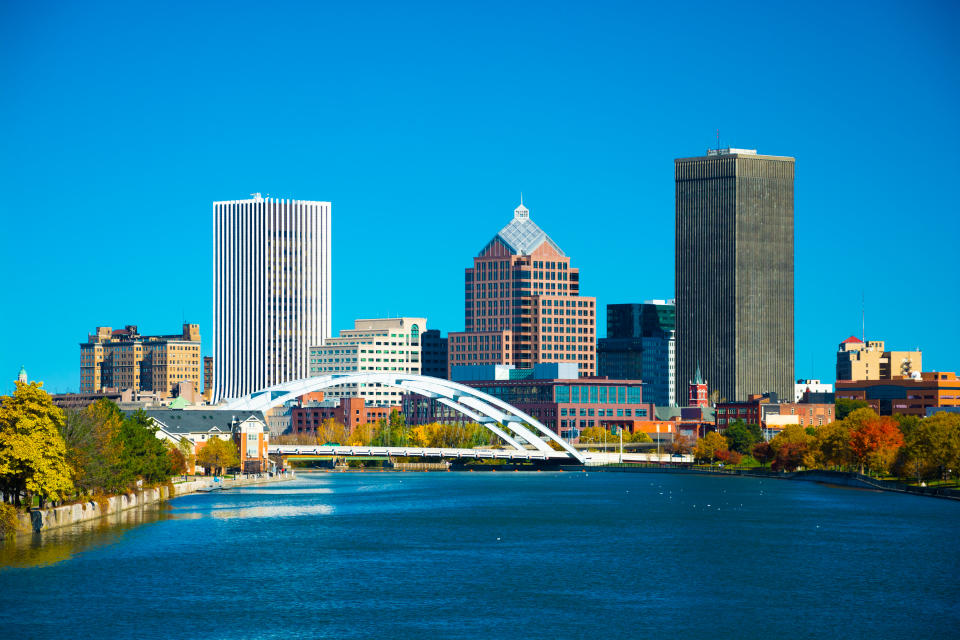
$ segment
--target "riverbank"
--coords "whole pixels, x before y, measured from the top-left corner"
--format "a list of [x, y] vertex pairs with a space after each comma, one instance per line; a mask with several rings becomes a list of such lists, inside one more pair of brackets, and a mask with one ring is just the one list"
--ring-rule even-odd
[[596, 467], [564, 466], [564, 470], [572, 471], [609, 472], [667, 473], [712, 475], [727, 475], [813, 482], [932, 497], [960, 501], [960, 490], [935, 487], [920, 487], [894, 482], [880, 480], [855, 472], [847, 472], [823, 470], [810, 470], [790, 472], [778, 472], [761, 469], [725, 469], [695, 468], [670, 465], [624, 465]]
[[214, 485], [222, 485], [223, 490], [244, 486], [277, 482], [294, 479], [295, 474], [291, 473], [272, 476], [248, 476], [241, 478], [225, 479], [218, 483], [214, 483], [211, 478], [202, 478], [109, 497], [99, 502], [93, 500], [46, 509], [37, 509], [18, 514], [19, 522], [18, 533], [35, 533], [95, 520], [135, 508], [149, 505], [198, 492]]

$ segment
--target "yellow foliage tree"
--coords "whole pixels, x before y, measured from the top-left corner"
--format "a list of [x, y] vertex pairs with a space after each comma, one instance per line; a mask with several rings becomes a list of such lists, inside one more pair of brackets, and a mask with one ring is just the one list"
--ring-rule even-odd
[[25, 496], [29, 501], [34, 494], [39, 497], [42, 505], [45, 500], [60, 501], [73, 491], [72, 470], [68, 463], [66, 447], [60, 432], [65, 423], [64, 411], [53, 405], [50, 397], [42, 388], [42, 383], [23, 384], [17, 381], [14, 395], [0, 398], [0, 487], [5, 495], [19, 505], [21, 496]]
[[232, 439], [211, 438], [198, 452], [196, 458], [197, 463], [204, 467], [215, 471], [219, 470], [221, 476], [227, 468], [234, 467], [239, 464], [238, 448]]
[[708, 432], [704, 438], [698, 439], [694, 448], [694, 456], [699, 460], [704, 460], [713, 461], [717, 456], [717, 451], [722, 451], [727, 449], [727, 440], [717, 432]]

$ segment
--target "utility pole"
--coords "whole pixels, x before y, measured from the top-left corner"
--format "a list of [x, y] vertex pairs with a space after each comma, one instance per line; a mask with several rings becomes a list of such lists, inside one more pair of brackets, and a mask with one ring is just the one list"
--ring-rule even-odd
[[619, 463], [623, 464], [623, 428], [622, 426], [619, 427], [620, 447]]

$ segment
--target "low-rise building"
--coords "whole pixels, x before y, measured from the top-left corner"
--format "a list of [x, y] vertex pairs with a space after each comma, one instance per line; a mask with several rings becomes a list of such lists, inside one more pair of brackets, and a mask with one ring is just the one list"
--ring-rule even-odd
[[[785, 424], [797, 424], [816, 427], [835, 421], [835, 408], [833, 404], [821, 404], [786, 402], [779, 402], [775, 393], [751, 395], [746, 402], [722, 402], [717, 404], [715, 417], [716, 429], [721, 435], [730, 424], [740, 421], [746, 424], [755, 424], [770, 432], [779, 432]], [[787, 420], [780, 417], [771, 418], [771, 416], [788, 416]]]
[[381, 420], [388, 420], [393, 411], [401, 412], [402, 406], [385, 407], [366, 403], [363, 398], [348, 398], [341, 397], [323, 400], [303, 402], [301, 406], [293, 407], [291, 414], [291, 434], [315, 434], [318, 428], [325, 420], [332, 419], [345, 425], [351, 433], [359, 425], [376, 423]]
[[[212, 439], [234, 440], [239, 447], [240, 468], [246, 473], [257, 473], [269, 470], [268, 446], [269, 442], [269, 434], [261, 412], [249, 412], [226, 410], [209, 410], [165, 409], [144, 411], [157, 428], [156, 437], [177, 444], [184, 440], [190, 442], [195, 457]], [[190, 469], [189, 473], [204, 473], [205, 469], [196, 466], [194, 461], [194, 468]]]
[[823, 383], [818, 379], [798, 379], [794, 386], [794, 402], [803, 402], [805, 394], [833, 394], [833, 385], [828, 383]]
[[928, 409], [951, 407], [960, 407], [960, 380], [954, 372], [916, 372], [908, 377], [895, 377], [891, 379], [844, 381], [839, 379], [836, 383], [836, 399], [864, 400], [881, 415], [903, 414], [925, 416]]
[[[578, 363], [539, 363], [528, 369], [518, 369], [511, 365], [480, 365], [452, 366], [451, 371], [452, 379], [495, 397], [530, 415], [565, 439], [577, 440], [582, 429], [592, 427], [621, 427], [633, 433], [635, 421], [646, 421], [653, 415], [653, 405], [644, 401], [642, 383], [638, 381], [577, 377]], [[425, 400], [412, 394], [405, 394], [403, 406], [408, 423], [450, 422], [457, 423], [470, 422], [469, 418], [458, 416], [454, 418], [448, 408], [435, 400]]]

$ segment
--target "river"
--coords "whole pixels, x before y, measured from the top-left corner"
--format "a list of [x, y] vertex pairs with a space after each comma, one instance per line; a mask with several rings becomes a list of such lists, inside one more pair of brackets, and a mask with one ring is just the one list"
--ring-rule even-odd
[[473, 473], [305, 473], [290, 482], [188, 496], [128, 515], [126, 524], [51, 531], [42, 539], [5, 545], [0, 553], [0, 638], [638, 638], [946, 638], [960, 635], [960, 553], [957, 542], [960, 502], [770, 479], [638, 473]]

